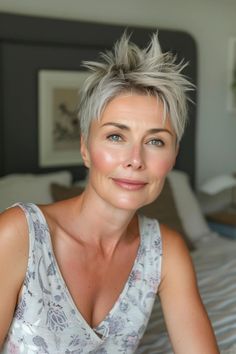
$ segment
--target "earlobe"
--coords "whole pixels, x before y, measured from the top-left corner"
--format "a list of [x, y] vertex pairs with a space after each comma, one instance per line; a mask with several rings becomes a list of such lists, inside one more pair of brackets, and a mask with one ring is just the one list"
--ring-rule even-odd
[[90, 167], [90, 158], [88, 148], [86, 143], [83, 137], [84, 136], [81, 136], [80, 143], [80, 150], [83, 161], [85, 166], [88, 168]]

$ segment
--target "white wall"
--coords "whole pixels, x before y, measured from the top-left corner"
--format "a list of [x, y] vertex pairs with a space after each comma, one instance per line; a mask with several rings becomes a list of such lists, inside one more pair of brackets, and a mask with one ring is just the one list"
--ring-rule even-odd
[[222, 173], [229, 173], [236, 170], [236, 115], [230, 114], [226, 110], [227, 90], [227, 71], [228, 61], [227, 52], [228, 40], [230, 36], [236, 36], [236, 2], [232, 0], [39, 0], [0, 0], [0, 11], [33, 15], [94, 21], [99, 22], [167, 28], [186, 30], [196, 39], [199, 51], [199, 85], [198, 131], [197, 148], [197, 181], [199, 185], [207, 178]]

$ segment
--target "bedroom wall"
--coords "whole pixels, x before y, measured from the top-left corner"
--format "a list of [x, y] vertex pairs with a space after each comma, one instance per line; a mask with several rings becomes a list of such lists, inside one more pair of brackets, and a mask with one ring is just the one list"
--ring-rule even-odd
[[116, 24], [135, 25], [179, 29], [187, 31], [196, 39], [199, 50], [199, 94], [197, 150], [197, 184], [201, 184], [206, 179], [218, 174], [236, 171], [236, 115], [230, 114], [226, 110], [227, 90], [227, 69], [228, 61], [227, 52], [228, 40], [230, 36], [236, 36], [235, 16], [236, 12], [236, 2], [232, 0], [196, 0], [118, 0], [43, 0], [39, 1], [31, 0], [0, 0], [0, 11], [24, 14], [93, 21]]

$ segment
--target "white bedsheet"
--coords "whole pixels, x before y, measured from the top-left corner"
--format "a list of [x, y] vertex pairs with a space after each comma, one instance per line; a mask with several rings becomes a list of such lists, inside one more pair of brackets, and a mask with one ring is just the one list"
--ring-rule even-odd
[[[236, 354], [236, 241], [229, 240], [212, 233], [205, 241], [198, 244], [197, 250], [192, 253], [192, 256], [197, 274], [198, 282], [201, 295], [214, 329], [221, 354]], [[136, 353], [139, 354], [166, 354], [173, 353], [161, 314], [159, 301], [157, 300], [145, 335]]]

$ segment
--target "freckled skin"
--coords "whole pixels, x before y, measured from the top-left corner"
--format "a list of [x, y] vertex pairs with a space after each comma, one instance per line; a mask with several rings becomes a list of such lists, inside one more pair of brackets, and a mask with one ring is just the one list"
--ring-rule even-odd
[[[89, 139], [87, 145], [82, 141], [81, 152], [86, 165], [90, 168], [90, 184], [101, 198], [116, 207], [120, 208], [133, 210], [152, 202], [160, 194], [166, 175], [172, 168], [176, 158], [177, 150], [175, 133], [168, 118], [163, 125], [163, 104], [154, 97], [134, 94], [126, 94], [114, 98], [106, 107], [100, 120], [93, 121], [91, 125]], [[141, 182], [145, 184], [139, 188], [125, 184], [116, 183], [118, 179], [122, 179]], [[151, 143], [155, 140], [159, 145]], [[113, 138], [109, 137], [113, 134]]]

